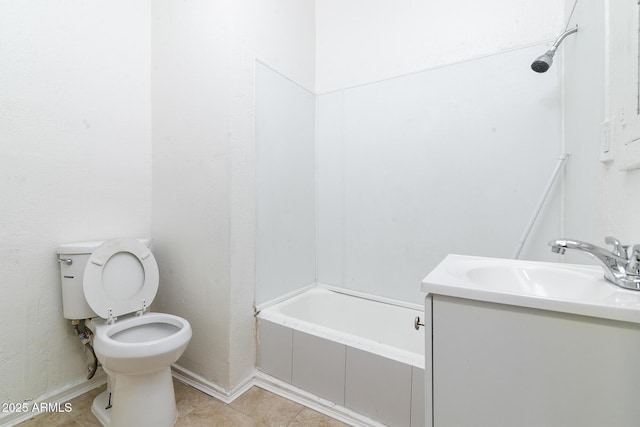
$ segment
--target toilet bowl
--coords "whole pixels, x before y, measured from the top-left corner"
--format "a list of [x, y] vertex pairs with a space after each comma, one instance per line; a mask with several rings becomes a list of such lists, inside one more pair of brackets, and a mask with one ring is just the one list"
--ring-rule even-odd
[[110, 376], [110, 390], [105, 391], [103, 396], [97, 397], [92, 408], [93, 413], [106, 425], [115, 427], [124, 426], [172, 426], [178, 418], [170, 366], [179, 359], [189, 342], [192, 332], [189, 323], [184, 319], [173, 315], [161, 313], [147, 313], [140, 316], [134, 316], [109, 324], [101, 320], [93, 320], [89, 326], [94, 330], [94, 349], [97, 357], [106, 373]]
[[99, 361], [106, 370], [123, 374], [134, 374], [138, 375], [154, 372], [176, 362], [186, 348], [191, 337], [191, 328], [188, 322], [183, 318], [169, 314], [161, 313], [148, 313], [142, 316], [134, 316], [112, 324], [94, 321], [95, 329], [94, 334], [94, 349]]
[[[94, 333], [94, 348], [96, 356], [108, 376], [109, 388], [94, 400], [92, 411], [105, 426], [116, 427], [170, 427], [178, 419], [170, 367], [184, 352], [192, 336], [191, 326], [187, 320], [171, 314], [147, 312], [157, 292], [159, 275], [156, 261], [146, 244], [134, 239], [117, 239], [103, 242], [91, 242], [84, 247], [80, 244], [61, 245], [58, 250], [60, 256], [63, 281], [63, 306], [66, 300], [71, 307], [64, 307], [65, 317], [82, 314], [87, 319], [86, 324]], [[79, 286], [82, 290], [84, 299], [75, 295]]]

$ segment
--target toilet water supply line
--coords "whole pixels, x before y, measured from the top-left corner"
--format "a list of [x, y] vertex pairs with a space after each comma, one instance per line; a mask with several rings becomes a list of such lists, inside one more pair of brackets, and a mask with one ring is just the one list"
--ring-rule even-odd
[[83, 322], [83, 327], [81, 332], [79, 327], [80, 321], [75, 319], [71, 321], [75, 333], [83, 345], [89, 349], [91, 353], [93, 358], [92, 363], [88, 367], [88, 371], [87, 380], [90, 380], [95, 374], [97, 370], [98, 362], [97, 357], [94, 350], [92, 345], [90, 344], [92, 337], [92, 333], [90, 329], [86, 327]]
[[563, 153], [558, 157], [558, 161], [554, 170], [543, 192], [542, 196], [535, 207], [534, 212], [521, 237], [513, 256], [513, 259], [518, 259], [524, 246], [529, 234], [535, 223], [540, 213], [540, 212], [550, 193], [554, 183], [562, 168], [568, 156], [568, 153]]

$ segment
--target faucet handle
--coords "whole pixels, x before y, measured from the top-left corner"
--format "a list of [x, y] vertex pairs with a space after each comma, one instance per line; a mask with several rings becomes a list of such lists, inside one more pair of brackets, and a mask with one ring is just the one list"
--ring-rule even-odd
[[612, 236], [606, 236], [605, 239], [605, 243], [609, 245], [613, 245], [613, 250], [612, 252], [617, 256], [628, 260], [628, 256], [627, 252], [628, 246], [622, 245], [621, 245], [619, 240], [616, 238]]
[[629, 257], [629, 261], [626, 268], [626, 273], [629, 275], [640, 276], [640, 244], [637, 244], [632, 247], [631, 253]]

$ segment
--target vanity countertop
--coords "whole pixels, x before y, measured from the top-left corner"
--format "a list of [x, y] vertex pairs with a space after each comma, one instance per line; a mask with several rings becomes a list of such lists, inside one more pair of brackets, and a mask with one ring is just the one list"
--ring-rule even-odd
[[421, 289], [424, 293], [446, 296], [582, 315], [614, 320], [640, 323], [640, 291], [623, 289], [605, 280], [601, 267], [581, 265], [469, 256], [450, 254], [438, 266], [423, 279]]

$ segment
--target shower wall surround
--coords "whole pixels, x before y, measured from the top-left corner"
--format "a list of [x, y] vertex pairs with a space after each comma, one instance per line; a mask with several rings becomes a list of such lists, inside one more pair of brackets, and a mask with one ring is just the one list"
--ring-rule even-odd
[[[264, 66], [258, 73], [257, 134], [258, 169], [257, 304], [315, 281], [377, 295], [418, 303], [422, 301], [418, 283], [447, 253], [511, 257], [561, 151], [561, 101], [559, 66], [542, 76], [530, 71], [530, 61], [539, 54], [540, 45], [316, 96], [315, 123], [309, 119], [315, 111], [305, 100], [313, 96]], [[559, 204], [556, 187], [522, 254], [523, 259], [550, 259], [545, 242], [559, 232]]]
[[[608, 168], [606, 163], [600, 163], [603, 133], [602, 123], [610, 117], [605, 116], [605, 58], [608, 56], [605, 51], [605, 5], [601, 2], [578, 2], [569, 25], [579, 25], [579, 31], [572, 40], [567, 39], [562, 53], [565, 67], [563, 84], [566, 102], [564, 110], [566, 151], [572, 154], [564, 178], [566, 189], [565, 215], [566, 220], [564, 235], [603, 245], [603, 235], [614, 234], [626, 244], [634, 242], [632, 233], [626, 235], [617, 227], [604, 226], [602, 219], [619, 215], [621, 211], [619, 203], [606, 204], [608, 196], [615, 194], [621, 186], [615, 185], [603, 195], [602, 190], [607, 181], [602, 174], [608, 169], [620, 179], [625, 174], [618, 172], [619, 166]], [[564, 258], [568, 263], [589, 263], [590, 259], [582, 254], [568, 251]], [[612, 211], [613, 215], [603, 215], [603, 210], [607, 210], [609, 206], [613, 207]], [[617, 195], [616, 200], [632, 200], [628, 196]], [[638, 221], [621, 222], [630, 226]]]
[[315, 95], [262, 64], [256, 63], [256, 294], [256, 302], [259, 304], [315, 282], [315, 115]]
[[[548, 179], [560, 150], [561, 128], [561, 111], [558, 70], [541, 78], [530, 70], [529, 65], [540, 47], [523, 49], [319, 96], [318, 105], [318, 281], [355, 290], [413, 302], [421, 302], [418, 282], [448, 253], [505, 257], [511, 256]], [[525, 247], [524, 258], [546, 259], [546, 238], [556, 234], [558, 214], [546, 210], [532, 236], [545, 242]]]

